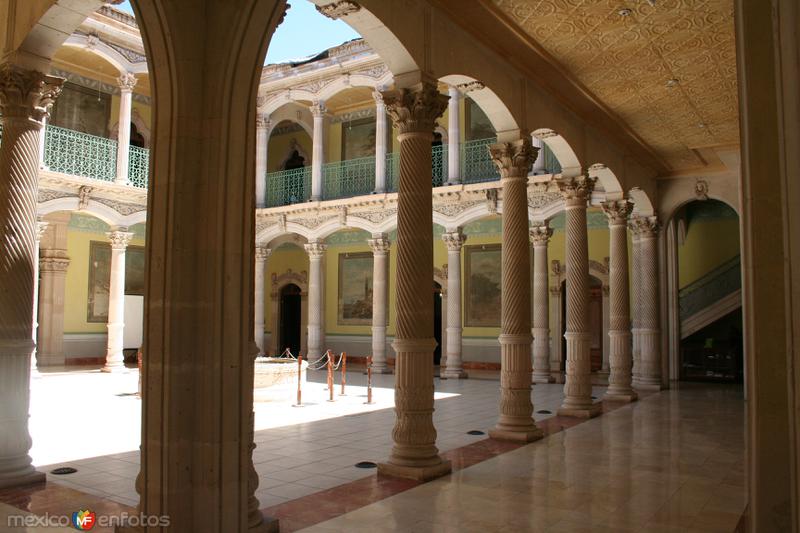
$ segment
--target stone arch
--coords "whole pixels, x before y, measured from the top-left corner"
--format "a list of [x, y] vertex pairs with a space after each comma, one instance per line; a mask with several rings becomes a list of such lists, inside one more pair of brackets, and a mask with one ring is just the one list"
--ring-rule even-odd
[[100, 57], [112, 65], [122, 74], [128, 72], [136, 74], [147, 72], [147, 62], [135, 63], [131, 62], [119, 52], [104, 42], [89, 35], [77, 34], [71, 34], [62, 45], [66, 47], [79, 48], [87, 51]]
[[313, 238], [324, 239], [336, 232], [345, 229], [360, 229], [370, 234], [379, 232], [376, 225], [365, 219], [354, 216], [346, 216], [344, 221], [339, 218], [332, 219], [315, 228], [313, 232]]
[[[689, 178], [685, 179], [665, 180], [659, 183], [658, 196], [658, 206], [657, 213], [662, 221], [666, 222], [673, 218], [674, 214], [684, 205], [694, 200], [714, 199], [723, 202], [733, 209], [741, 217], [741, 213], [738, 186], [735, 175], [727, 176], [709, 176], [693, 179]], [[651, 209], [654, 215], [656, 210], [651, 205]]]
[[574, 177], [582, 174], [582, 166], [577, 156], [572, 148], [565, 138], [551, 129], [547, 128], [541, 128], [534, 131], [533, 135], [540, 140], [544, 142], [559, 162], [562, 169], [562, 177]]
[[604, 164], [600, 163], [596, 163], [589, 166], [588, 171], [590, 176], [597, 178], [597, 182], [604, 191], [606, 200], [615, 200], [623, 198], [624, 192], [617, 177], [611, 169]]
[[488, 118], [496, 132], [510, 131], [520, 129], [517, 121], [501, 98], [488, 86], [474, 78], [460, 74], [452, 74], [439, 77], [440, 81], [449, 85], [458, 87], [463, 94], [470, 97], [481, 108]]
[[278, 224], [272, 224], [258, 231], [256, 235], [255, 241], [257, 245], [270, 245], [275, 239], [284, 235], [294, 234], [300, 237], [306, 241], [313, 239], [313, 232], [308, 228], [295, 222], [286, 222], [285, 226]]
[[634, 211], [637, 215], [644, 216], [651, 216], [655, 214], [654, 207], [647, 193], [640, 188], [633, 188], [628, 193], [628, 197], [634, 204]]
[[[271, 112], [265, 107], [262, 111], [268, 114], [274, 128], [284, 121], [296, 123], [311, 137], [313, 137], [313, 119], [308, 108], [295, 102], [287, 102], [283, 103]], [[272, 131], [269, 132], [271, 137]]]

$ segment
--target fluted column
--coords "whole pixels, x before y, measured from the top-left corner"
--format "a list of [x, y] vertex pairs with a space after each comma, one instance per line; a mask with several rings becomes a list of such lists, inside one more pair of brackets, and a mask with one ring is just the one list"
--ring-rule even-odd
[[609, 331], [610, 349], [609, 360], [610, 366], [609, 385], [604, 396], [604, 400], [625, 401], [633, 401], [638, 398], [632, 387], [632, 360], [630, 322], [627, 227], [628, 219], [633, 207], [631, 203], [625, 200], [607, 201], [601, 205], [609, 220], [610, 241], [609, 284]]
[[450, 98], [448, 105], [448, 184], [456, 184], [461, 183], [460, 152], [460, 103], [463, 97], [462, 93], [457, 86], [450, 86], [448, 90]]
[[439, 373], [442, 378], [455, 379], [461, 379], [469, 377], [463, 368], [462, 353], [462, 299], [461, 266], [461, 250], [467, 237], [459, 230], [441, 234], [448, 251], [446, 336], [446, 368]]
[[132, 91], [138, 81], [135, 75], [131, 73], [124, 73], [118, 78], [118, 82], [120, 90], [120, 98], [117, 146], [117, 156], [116, 177], [115, 182], [118, 184], [127, 185], [129, 181], [130, 128], [132, 108]]
[[490, 146], [491, 158], [500, 171], [503, 194], [502, 227], [502, 241], [501, 334], [499, 338], [501, 353], [501, 388], [500, 411], [497, 425], [488, 434], [493, 438], [529, 442], [539, 439], [544, 435], [533, 421], [533, 404], [531, 398], [531, 375], [532, 371], [531, 354], [531, 299], [527, 177], [536, 153], [531, 144], [530, 138], [527, 134], [522, 138], [513, 142], [500, 143]]
[[587, 215], [587, 204], [594, 187], [595, 179], [586, 176], [570, 179], [559, 184], [565, 201], [566, 215], [566, 290], [567, 294], [566, 317], [566, 379], [564, 387], [564, 401], [557, 414], [565, 416], [592, 417], [601, 413], [601, 405], [592, 402], [589, 318], [589, 279], [588, 256]]
[[631, 218], [629, 222], [629, 227], [631, 232], [632, 250], [632, 258], [631, 262], [632, 272], [631, 286], [632, 316], [631, 322], [632, 344], [632, 385], [635, 389], [638, 384], [640, 365], [640, 357], [639, 328], [641, 312], [641, 294], [640, 290], [641, 270], [640, 266], [641, 264], [640, 243], [638, 230], [634, 223], [635, 219]]
[[0, 69], [0, 117], [3, 127], [3, 138], [0, 144], [0, 488], [42, 481], [45, 476], [33, 468], [29, 454], [31, 440], [28, 428], [31, 359], [36, 345], [32, 339], [34, 280], [36, 260], [37, 218], [36, 214], [39, 160], [39, 144], [44, 120], [53, 102], [60, 92], [63, 79], [5, 64]]
[[396, 355], [395, 401], [396, 421], [392, 435], [394, 444], [389, 460], [379, 465], [380, 473], [424, 480], [444, 475], [451, 470], [450, 461], [443, 461], [436, 446], [436, 431], [433, 424], [434, 388], [433, 354], [435, 342], [431, 335], [433, 312], [431, 289], [433, 281], [432, 172], [431, 144], [434, 123], [446, 107], [447, 97], [438, 93], [436, 82], [424, 80], [413, 87], [383, 92], [388, 113], [398, 129], [400, 145], [396, 258], [396, 300], [397, 318], [395, 339], [393, 345]]
[[532, 379], [534, 383], [548, 383], [554, 381], [551, 375], [550, 360], [549, 297], [548, 274], [548, 243], [554, 231], [544, 222], [533, 226], [530, 230], [530, 239], [533, 246], [534, 265], [533, 272], [533, 313], [532, 328], [533, 342], [532, 346], [533, 354], [533, 368]]
[[254, 273], [255, 277], [254, 294], [254, 338], [259, 351], [258, 355], [265, 355], [264, 339], [265, 315], [265, 298], [264, 279], [267, 260], [271, 253], [271, 249], [262, 247], [255, 247], [255, 264]]
[[255, 180], [256, 202], [256, 207], [265, 207], [266, 203], [266, 181], [268, 150], [268, 145], [271, 126], [270, 115], [258, 113], [256, 120], [256, 163]]
[[309, 256], [308, 310], [308, 359], [317, 360], [325, 350], [324, 346], [325, 342], [323, 327], [324, 307], [324, 276], [323, 265], [324, 255], [328, 246], [320, 241], [314, 240], [306, 244], [305, 248]]
[[311, 107], [311, 111], [313, 118], [312, 173], [312, 180], [311, 201], [318, 201], [322, 199], [323, 195], [323, 166], [325, 162], [324, 144], [325, 126], [325, 115], [327, 111], [324, 101], [318, 100]]
[[387, 374], [392, 372], [387, 363], [386, 342], [386, 332], [387, 328], [389, 257], [390, 243], [385, 233], [374, 234], [368, 243], [373, 253], [373, 291], [372, 314], [372, 372]]
[[103, 373], [124, 370], [124, 358], [123, 354], [124, 342], [124, 307], [125, 285], [125, 259], [126, 249], [134, 233], [127, 232], [125, 228], [118, 228], [107, 233], [111, 246], [110, 279], [109, 288], [107, 352], [105, 365], [102, 369]]
[[658, 233], [660, 229], [660, 224], [655, 216], [648, 217], [637, 217], [634, 221], [639, 238], [639, 258], [640, 274], [639, 297], [641, 302], [639, 328], [639, 349], [640, 353], [638, 379], [635, 387], [644, 390], [661, 390], [661, 357], [660, 310]]
[[387, 124], [386, 107], [383, 101], [383, 96], [378, 90], [372, 93], [376, 104], [375, 163], [375, 193], [386, 193], [386, 170], [387, 148]]

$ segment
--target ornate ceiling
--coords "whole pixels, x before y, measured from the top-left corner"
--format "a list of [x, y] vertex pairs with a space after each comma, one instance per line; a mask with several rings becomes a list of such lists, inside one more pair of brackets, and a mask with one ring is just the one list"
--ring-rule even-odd
[[600, 101], [619, 117], [675, 171], [706, 167], [710, 162], [703, 158], [707, 148], [738, 143], [738, 107], [733, 9], [732, 0], [652, 0], [623, 0], [491, 0], [497, 10], [515, 23], [566, 69]]

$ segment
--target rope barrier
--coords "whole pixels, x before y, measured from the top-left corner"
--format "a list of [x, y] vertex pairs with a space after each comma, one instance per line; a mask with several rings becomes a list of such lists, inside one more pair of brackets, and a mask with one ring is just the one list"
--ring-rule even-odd
[[342, 352], [340, 360], [341, 364], [341, 391], [340, 395], [345, 396], [346, 376], [346, 365], [347, 357], [346, 352]]
[[366, 404], [373, 404], [372, 397], [372, 356], [368, 356], [367, 359], [367, 399]]

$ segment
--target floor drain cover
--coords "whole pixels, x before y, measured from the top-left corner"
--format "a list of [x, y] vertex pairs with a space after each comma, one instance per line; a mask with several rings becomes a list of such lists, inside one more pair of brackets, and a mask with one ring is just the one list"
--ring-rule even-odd
[[485, 432], [478, 430], [471, 430], [466, 433], [469, 435], [485, 435]]
[[373, 462], [366, 461], [362, 461], [355, 464], [355, 467], [360, 468], [366, 469], [371, 468], [376, 468], [377, 464]]
[[51, 471], [51, 474], [58, 475], [62, 475], [71, 474], [76, 472], [78, 471], [74, 468], [70, 467], [61, 467], [55, 469]]
[[552, 412], [548, 410], [541, 410], [537, 411], [537, 414], [552, 414]]
[[595, 400], [598, 398], [594, 396], [591, 396], [592, 401], [593, 400]]

